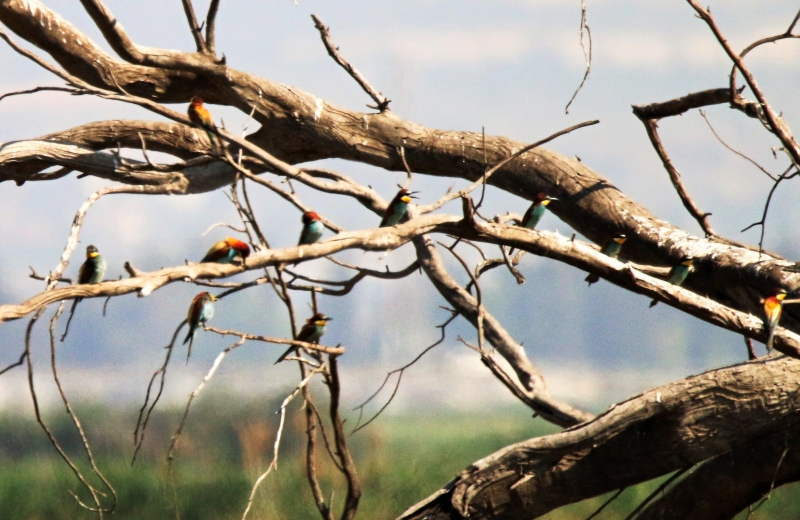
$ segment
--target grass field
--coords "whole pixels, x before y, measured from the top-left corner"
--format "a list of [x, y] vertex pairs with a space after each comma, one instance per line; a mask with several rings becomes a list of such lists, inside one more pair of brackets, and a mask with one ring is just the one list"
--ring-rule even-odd
[[[200, 405], [191, 413], [174, 462], [174, 492], [169, 482], [166, 458], [169, 441], [182, 411], [175, 410], [154, 415], [142, 452], [134, 467], [130, 465], [132, 433], [136, 414], [115, 414], [103, 409], [79, 410], [100, 467], [117, 492], [118, 503], [111, 519], [147, 519], [176, 518], [176, 503], [182, 520], [240, 519], [253, 482], [270, 462], [277, 420], [274, 403], [233, 404], [220, 400]], [[373, 520], [391, 519], [447, 482], [463, 467], [507, 444], [556, 430], [540, 420], [531, 420], [523, 409], [497, 411], [488, 417], [473, 413], [438, 412], [425, 417], [385, 416], [349, 439], [364, 486], [358, 518]], [[73, 491], [85, 502], [92, 500], [54, 450], [36, 423], [29, 416], [0, 416], [0, 519], [50, 520], [91, 518], [95, 515], [79, 507], [69, 492]], [[279, 470], [268, 477], [261, 486], [250, 519], [318, 519], [303, 471], [302, 415], [295, 407], [289, 414], [281, 450]], [[787, 520], [800, 518], [797, 486], [784, 486], [750, 518]], [[50, 427], [85, 474], [90, 473], [79, 440], [64, 413], [50, 414]], [[598, 519], [622, 519], [659, 484], [657, 480], [626, 490]], [[325, 496], [333, 496], [334, 511], [341, 507], [344, 495], [343, 483], [330, 463], [320, 462], [319, 471]], [[549, 520], [583, 520], [607, 498], [600, 497], [554, 511], [545, 517]]]

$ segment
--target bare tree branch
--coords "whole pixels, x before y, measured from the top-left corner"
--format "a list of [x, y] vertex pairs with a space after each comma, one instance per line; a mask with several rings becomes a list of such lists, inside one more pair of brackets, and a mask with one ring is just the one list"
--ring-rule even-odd
[[[581, 15], [580, 28], [579, 32], [580, 36], [579, 42], [586, 61], [586, 70], [580, 83], [565, 107], [565, 114], [569, 114], [569, 108], [584, 85], [591, 71], [592, 57], [592, 40], [590, 28], [587, 22], [587, 10], [585, 0], [581, 0]], [[588, 53], [583, 41], [585, 31], [588, 42]]]
[[372, 87], [366, 79], [348, 62], [341, 56], [331, 39], [328, 27], [324, 26], [320, 19], [316, 15], [312, 14], [311, 16], [320, 35], [324, 45], [329, 55], [349, 74], [376, 103], [376, 106], [370, 106], [370, 108], [374, 108], [382, 112], [389, 110], [388, 106], [391, 100], [386, 98]]
[[708, 217], [712, 214], [703, 212], [695, 205], [682, 182], [680, 174], [672, 163], [661, 141], [657, 131], [657, 122], [653, 119], [642, 119], [651, 142], [669, 175], [671, 181], [684, 206], [705, 233], [707, 237], [716, 235], [708, 221]]
[[[796, 376], [800, 363], [788, 356], [720, 369], [648, 391], [615, 406], [593, 420], [560, 433], [528, 440], [509, 446], [470, 465], [443, 489], [406, 511], [400, 518], [406, 520], [476, 518], [534, 518], [561, 506], [663, 475], [728, 451], [735, 446], [755, 440], [764, 435], [793, 425], [792, 400], [784, 397], [800, 390], [800, 380]], [[721, 426], [725, 421], [741, 419], [735, 431]], [[775, 465], [770, 463], [771, 471], [766, 481], [767, 488], [774, 473]], [[613, 464], [614, 472], [607, 472], [608, 464]], [[654, 451], [654, 443], [661, 447]]]

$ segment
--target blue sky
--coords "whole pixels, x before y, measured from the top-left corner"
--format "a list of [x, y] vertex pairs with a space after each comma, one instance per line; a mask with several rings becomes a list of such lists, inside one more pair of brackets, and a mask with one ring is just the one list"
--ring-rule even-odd
[[[309, 14], [316, 13], [328, 27], [339, 49], [391, 102], [396, 115], [433, 127], [498, 134], [530, 142], [583, 120], [600, 119], [602, 124], [562, 137], [549, 146], [579, 158], [659, 216], [698, 234], [699, 228], [685, 212], [630, 106], [678, 97], [692, 91], [726, 86], [731, 64], [709, 31], [684, 1], [588, 1], [588, 20], [594, 40], [592, 74], [567, 115], [563, 109], [584, 73], [584, 59], [579, 43], [580, 2], [425, 0], [400, 2], [271, 0], [222, 3], [218, 24], [218, 47], [233, 67], [305, 90], [349, 109], [362, 111], [370, 100], [325, 53]], [[602, 407], [632, 392], [705, 369], [746, 359], [742, 338], [697, 321], [664, 305], [648, 310], [647, 300], [602, 282], [588, 289], [579, 270], [528, 255], [521, 266], [529, 282], [519, 287], [500, 269], [484, 278], [488, 309], [498, 315], [550, 381], [554, 395]], [[130, 296], [110, 302], [108, 318], [100, 318], [101, 300], [81, 303], [69, 339], [60, 347], [61, 365], [72, 374], [72, 390], [94, 398], [109, 392], [138, 399], [149, 375], [160, 363], [162, 348], [198, 288], [175, 284], [141, 300]], [[354, 382], [345, 395], [353, 401], [370, 394], [387, 371], [408, 360], [438, 336], [434, 326], [446, 318], [440, 298], [423, 277], [415, 275], [402, 282], [366, 281], [345, 299], [321, 298], [323, 310], [335, 317], [325, 341], [349, 347], [342, 363]], [[95, 243], [110, 262], [108, 277], [120, 276], [126, 259], [144, 271], [198, 259], [225, 230], [202, 233], [215, 222], [235, 222], [235, 214], [221, 192], [189, 197], [120, 196], [99, 201], [87, 216], [79, 248]], [[75, 211], [91, 193], [107, 185], [107, 181], [72, 176], [48, 183], [0, 184], [0, 302], [18, 302], [42, 290], [41, 283], [27, 278], [28, 265], [43, 273], [57, 265]], [[739, 232], [758, 218], [770, 184], [762, 173], [721, 146], [696, 111], [660, 123], [663, 140], [694, 198], [719, 232], [737, 241], [757, 242], [758, 231]], [[120, 118], [158, 118], [142, 109], [107, 101], [46, 93], [0, 101], [0, 142], [31, 138], [94, 120]], [[456, 335], [474, 339], [474, 330], [457, 322], [449, 333], [447, 342], [408, 375], [407, 402], [413, 404], [415, 396], [447, 395], [446, 404], [462, 401], [480, 408], [507, 391], [488, 377], [476, 356], [456, 342]], [[180, 2], [107, 0], [107, 5], [138, 44], [192, 50]], [[795, 96], [800, 60], [800, 42], [788, 41], [759, 48], [747, 59], [772, 104], [796, 130], [800, 111]], [[712, 12], [734, 48], [741, 49], [756, 38], [783, 32], [796, 12], [796, 2], [728, 1], [711, 3]], [[265, 286], [220, 302], [213, 324], [265, 334], [288, 335], [288, 324], [275, 296]], [[271, 367], [277, 347], [248, 346], [230, 354], [220, 375], [222, 387], [268, 392], [296, 376], [292, 366]], [[787, 163], [773, 158], [770, 148], [777, 144], [758, 123], [721, 105], [706, 111], [715, 128], [730, 144], [776, 172]], [[770, 212], [765, 247], [791, 258], [800, 256], [795, 234], [797, 185], [781, 187]], [[274, 246], [293, 244], [299, 232], [299, 213], [282, 201], [253, 188], [258, 214]], [[60, 84], [58, 80], [1, 45], [0, 92]], [[337, 199], [299, 188], [302, 198], [351, 230], [377, 225], [377, 217]], [[203, 333], [188, 367], [175, 367], [175, 386], [182, 391], [196, 384], [226, 341]], [[355, 177], [390, 198], [401, 175], [343, 161], [323, 161], [323, 165]], [[104, 48], [109, 48], [76, 2], [45, 1]], [[0, 362], [8, 363], [20, 353], [25, 321], [0, 325]], [[402, 267], [412, 260], [408, 246], [387, 256], [349, 252], [342, 258], [365, 265]], [[489, 191], [487, 213], [524, 212], [527, 203], [500, 191]], [[416, 175], [414, 183], [425, 203], [435, 199], [454, 182]], [[225, 107], [210, 107], [229, 130], [241, 129], [248, 116]], [[0, 405], [10, 405], [22, 373], [0, 377]], [[305, 273], [343, 278], [349, 274], [322, 260], [301, 267]], [[573, 231], [551, 214], [539, 226], [568, 236]], [[39, 326], [36, 348], [45, 355], [44, 326]], [[444, 384], [434, 375], [447, 373], [461, 382]], [[85, 381], [94, 377], [103, 382], [95, 392]], [[66, 273], [74, 276], [79, 264], [77, 255]], [[466, 277], [450, 264], [459, 280]]]

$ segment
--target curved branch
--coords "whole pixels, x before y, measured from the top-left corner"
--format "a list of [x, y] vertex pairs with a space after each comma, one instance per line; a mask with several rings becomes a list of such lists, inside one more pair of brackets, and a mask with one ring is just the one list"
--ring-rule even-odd
[[[535, 410], [547, 420], [562, 426], [570, 426], [589, 420], [592, 415], [551, 398], [542, 375], [527, 356], [524, 350], [491, 314], [483, 310], [481, 320], [486, 338], [511, 365], [522, 385], [528, 392], [528, 397]], [[432, 283], [453, 308], [475, 327], [478, 323], [479, 308], [477, 300], [454, 281], [447, 272], [433, 242], [430, 238], [424, 236], [413, 239], [420, 264]]]
[[[485, 136], [476, 133], [437, 131], [399, 118], [392, 113], [364, 114], [343, 109], [305, 92], [221, 66], [204, 71], [202, 77], [187, 71], [141, 67], [113, 60], [88, 43], [79, 48], [74, 41], [88, 41], [83, 34], [40, 3], [17, 0], [0, 4], [0, 20], [22, 37], [50, 53], [64, 68], [90, 83], [115, 92], [119, 87], [134, 95], [164, 102], [185, 102], [198, 93], [210, 102], [230, 105], [249, 114], [255, 107], [254, 118], [263, 126], [248, 138], [257, 148], [268, 151], [284, 164], [327, 158], [349, 159], [397, 171], [406, 171], [397, 149], [402, 146], [408, 167], [418, 173], [478, 180], [484, 173], [486, 163], [496, 163], [525, 145], [503, 137]], [[560, 199], [548, 208], [578, 232], [601, 244], [616, 232], [628, 235], [624, 256], [637, 262], [673, 265], [689, 255], [705, 268], [704, 276], [691, 281], [699, 290], [740, 309], [751, 310], [752, 294], [792, 286], [795, 278], [766, 261], [753, 270], [747, 248], [722, 243], [703, 249], [701, 256], [695, 255], [698, 238], [659, 219], [627, 197], [605, 179], [580, 162], [540, 148], [528, 153], [525, 160], [508, 164], [489, 183], [530, 200], [541, 191]], [[786, 325], [798, 329], [798, 311], [786, 309]], [[47, 27], [64, 30], [65, 42]], [[35, 4], [37, 16], [32, 20], [28, 6]]]
[[713, 458], [703, 464], [642, 511], [636, 520], [665, 520], [671, 518], [733, 519], [740, 511], [762, 498], [768, 498], [773, 489], [782, 485], [800, 480], [800, 450], [792, 449], [800, 439], [800, 431], [795, 427], [790, 430], [777, 433]]
[[782, 357], [720, 369], [651, 390], [617, 405], [588, 423], [556, 434], [524, 441], [507, 447], [472, 464], [443, 489], [404, 513], [400, 518], [405, 520], [444, 519], [534, 518], [561, 506], [654, 478], [723, 453], [780, 429], [795, 425], [794, 396], [800, 389], [800, 360]]
[[153, 272], [145, 273], [130, 268], [131, 278], [104, 282], [97, 284], [70, 285], [41, 293], [18, 305], [12, 304], [0, 305], [0, 322], [21, 318], [41, 307], [60, 300], [78, 298], [116, 296], [135, 292], [143, 297], [170, 283], [201, 278], [217, 278], [230, 276], [244, 271], [324, 257], [343, 250], [356, 248], [374, 251], [383, 251], [396, 249], [415, 237], [440, 228], [445, 232], [461, 219], [451, 215], [427, 215], [398, 226], [341, 233], [329, 239], [313, 244], [258, 252], [249, 256], [244, 266], [225, 264], [204, 263], [172, 267]]

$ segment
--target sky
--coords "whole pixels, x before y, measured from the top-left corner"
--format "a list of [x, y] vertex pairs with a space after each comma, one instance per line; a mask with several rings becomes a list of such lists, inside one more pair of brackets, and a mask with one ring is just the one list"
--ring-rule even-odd
[[[309, 14], [316, 13], [329, 28], [339, 50], [389, 99], [396, 115], [434, 128], [485, 132], [531, 142], [584, 120], [599, 119], [601, 124], [561, 137], [548, 146], [566, 155], [578, 157], [656, 215], [696, 234], [701, 232], [681, 204], [630, 105], [666, 100], [699, 90], [726, 86], [731, 64], [714, 37], [685, 1], [587, 0], [588, 21], [593, 40], [591, 75], [566, 114], [564, 108], [585, 72], [585, 58], [579, 42], [580, 2], [555, 0], [415, 0], [395, 3], [360, 0], [222, 2], [218, 20], [218, 47], [232, 67], [310, 92], [347, 109], [366, 111], [371, 100], [326, 54]], [[747, 358], [742, 339], [661, 304], [650, 310], [647, 299], [602, 282], [587, 289], [582, 271], [528, 254], [520, 266], [528, 281], [520, 287], [500, 268], [482, 278], [487, 308], [499, 318], [543, 372], [554, 396], [597, 410], [653, 386]], [[80, 303], [67, 340], [58, 346], [59, 364], [70, 395], [113, 403], [139, 403], [150, 374], [162, 363], [163, 349], [198, 288], [175, 283], [145, 298], [127, 296], [112, 300], [103, 319], [101, 300]], [[436, 326], [447, 319], [441, 298], [422, 275], [397, 282], [366, 280], [344, 299], [320, 297], [321, 309], [334, 317], [324, 342], [346, 346], [344, 400], [354, 405], [372, 394], [388, 371], [403, 365], [440, 336]], [[118, 196], [100, 200], [87, 215], [78, 252], [65, 274], [75, 276], [84, 246], [94, 243], [109, 262], [108, 278], [119, 277], [125, 260], [146, 271], [199, 259], [211, 244], [227, 234], [221, 227], [203, 233], [217, 222], [236, 223], [236, 216], [222, 191], [187, 197]], [[30, 265], [42, 274], [55, 267], [65, 245], [73, 215], [90, 194], [110, 183], [72, 175], [54, 182], [0, 185], [0, 303], [19, 302], [43, 290], [42, 282], [28, 278]], [[711, 225], [727, 238], [756, 244], [759, 230], [740, 231], [759, 218], [771, 183], [758, 169], [720, 145], [697, 110], [660, 123], [661, 137], [699, 208], [712, 213]], [[427, 404], [485, 411], [498, 402], [514, 406], [513, 398], [457, 339], [475, 340], [474, 328], [455, 321], [444, 343], [407, 371], [394, 410], [409, 410]], [[0, 100], [0, 143], [32, 138], [92, 121], [121, 118], [159, 119], [155, 115], [130, 105], [55, 93], [42, 93]], [[106, 4], [138, 45], [193, 50], [180, 2], [106, 0]], [[281, 348], [248, 344], [228, 354], [208, 392], [272, 393], [297, 377], [292, 365], [271, 366]], [[742, 49], [753, 40], [785, 31], [797, 10], [796, 2], [728, 0], [710, 3], [713, 15], [735, 49]], [[795, 96], [800, 62], [800, 41], [766, 45], [750, 54], [748, 62], [774, 108], [796, 129], [800, 113]], [[290, 334], [284, 310], [266, 285], [218, 302], [214, 325], [276, 336]], [[776, 143], [758, 123], [722, 105], [706, 109], [708, 119], [724, 140], [775, 173], [788, 163], [772, 156]], [[769, 216], [764, 247], [790, 258], [800, 256], [795, 236], [797, 184], [788, 182], [777, 191]], [[191, 363], [173, 365], [166, 393], [180, 403], [231, 341], [205, 333], [196, 341]], [[293, 245], [300, 230], [300, 214], [285, 202], [253, 187], [251, 193], [261, 222], [274, 246]], [[0, 44], [0, 93], [60, 83], [58, 79]], [[361, 208], [299, 187], [302, 199], [348, 229], [374, 227], [379, 219]], [[391, 197], [403, 175], [337, 159], [316, 164], [343, 172]], [[386, 255], [346, 251], [340, 258], [361, 265], [400, 268], [414, 260], [410, 246]], [[0, 377], [0, 408], [29, 407], [21, 367]], [[26, 320], [0, 325], [0, 364], [10, 363], [20, 355]], [[111, 52], [78, 3], [62, 0], [44, 2]], [[37, 383], [50, 396], [46, 326], [40, 323], [34, 334]], [[486, 213], [525, 212], [525, 200], [490, 189]], [[424, 204], [436, 199], [455, 181], [416, 175], [413, 182]], [[350, 274], [322, 259], [300, 266], [303, 273], [343, 280]], [[230, 130], [242, 130], [248, 116], [227, 107], [211, 106], [212, 114]], [[570, 236], [573, 230], [549, 213], [538, 227]], [[449, 259], [450, 272], [464, 284], [468, 277]], [[302, 294], [297, 300], [302, 315], [309, 314]], [[458, 212], [457, 202], [442, 211]]]

